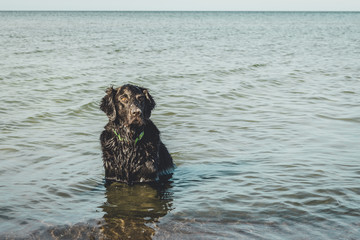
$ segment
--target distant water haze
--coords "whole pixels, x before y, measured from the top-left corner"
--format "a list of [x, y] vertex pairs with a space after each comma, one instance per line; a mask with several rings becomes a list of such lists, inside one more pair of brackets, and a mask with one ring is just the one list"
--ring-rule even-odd
[[170, 1], [156, 0], [147, 1], [147, 0], [124, 1], [112, 0], [95, 0], [89, 1], [83, 0], [61, 1], [33, 0], [29, 1], [25, 0], [4, 0], [0, 6], [0, 10], [55, 10], [82, 11], [86, 10], [97, 11], [360, 11], [360, 2], [357, 0], [344, 0], [340, 1], [332, 0], [293, 0], [289, 1], [285, 0], [253, 0], [249, 1], [225, 0], [174, 0]]

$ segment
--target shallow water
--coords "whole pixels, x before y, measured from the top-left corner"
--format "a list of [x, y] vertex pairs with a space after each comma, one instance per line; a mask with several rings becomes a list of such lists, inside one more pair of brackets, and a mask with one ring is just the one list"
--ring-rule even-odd
[[[360, 239], [360, 96], [360, 13], [297, 13], [137, 12], [0, 12], [0, 101], [0, 239], [8, 238], [121, 239], [301, 239]], [[158, 105], [151, 117], [161, 131], [163, 140], [174, 158], [177, 168], [170, 182], [161, 186], [145, 185], [128, 186], [120, 184], [105, 187], [99, 136], [108, 119], [98, 106], [106, 88], [111, 85], [118, 86], [128, 82], [149, 88]]]

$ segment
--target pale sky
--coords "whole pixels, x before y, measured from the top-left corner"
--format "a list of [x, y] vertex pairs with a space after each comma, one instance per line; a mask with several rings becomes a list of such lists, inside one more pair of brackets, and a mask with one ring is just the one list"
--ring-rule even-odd
[[360, 11], [360, 0], [0, 0], [0, 10], [103, 10], [124, 11], [131, 10], [152, 11], [156, 10], [189, 11], [202, 11], [206, 10], [215, 11]]

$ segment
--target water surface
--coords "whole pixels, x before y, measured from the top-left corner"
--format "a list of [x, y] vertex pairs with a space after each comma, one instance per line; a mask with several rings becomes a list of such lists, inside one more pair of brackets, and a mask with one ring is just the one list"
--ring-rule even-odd
[[[360, 217], [360, 47], [360, 13], [322, 13], [170, 12], [0, 12], [0, 102], [0, 238], [34, 238], [47, 239], [59, 237], [74, 239], [125, 239], [129, 237], [136, 239], [360, 239]], [[118, 86], [129, 82], [147, 87], [158, 104], [151, 117], [161, 131], [163, 139], [178, 166], [171, 181], [163, 185], [105, 186], [99, 136], [108, 119], [98, 106], [106, 88], [111, 85]]]

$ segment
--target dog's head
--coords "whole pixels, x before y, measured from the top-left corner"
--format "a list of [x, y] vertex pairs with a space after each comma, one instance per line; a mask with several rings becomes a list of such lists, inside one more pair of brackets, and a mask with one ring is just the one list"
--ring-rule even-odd
[[128, 126], [132, 125], [137, 126], [142, 126], [145, 122], [145, 120], [150, 118], [151, 112], [155, 106], [155, 102], [152, 97], [149, 93], [147, 89], [128, 84], [117, 88], [110, 87], [106, 90], [106, 94], [103, 98], [100, 107], [101, 110], [105, 112], [111, 122], [117, 121], [121, 124]]

